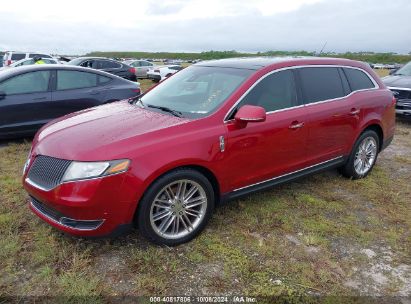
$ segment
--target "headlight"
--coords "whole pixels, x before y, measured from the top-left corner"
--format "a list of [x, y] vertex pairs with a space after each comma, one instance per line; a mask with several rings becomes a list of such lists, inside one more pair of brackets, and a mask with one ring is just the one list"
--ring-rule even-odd
[[110, 175], [127, 171], [128, 167], [129, 169], [130, 161], [128, 160], [113, 160], [115, 161], [93, 162], [78, 162], [74, 161], [70, 164], [63, 177], [62, 182], [92, 178]]
[[23, 170], [23, 176], [26, 172], [28, 167], [29, 167], [30, 163], [32, 148], [33, 147], [31, 147], [27, 157], [27, 159], [24, 165]]

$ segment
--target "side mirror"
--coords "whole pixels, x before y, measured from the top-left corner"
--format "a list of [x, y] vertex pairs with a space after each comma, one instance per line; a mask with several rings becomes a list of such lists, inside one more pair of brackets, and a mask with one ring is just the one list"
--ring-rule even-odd
[[239, 109], [234, 117], [236, 122], [243, 123], [241, 124], [252, 122], [262, 122], [266, 120], [266, 112], [264, 108], [259, 106], [245, 105]]
[[6, 93], [2, 91], [0, 91], [0, 100], [4, 99], [6, 97]]
[[389, 75], [393, 75], [394, 73], [398, 71], [398, 69], [393, 69], [389, 71]]

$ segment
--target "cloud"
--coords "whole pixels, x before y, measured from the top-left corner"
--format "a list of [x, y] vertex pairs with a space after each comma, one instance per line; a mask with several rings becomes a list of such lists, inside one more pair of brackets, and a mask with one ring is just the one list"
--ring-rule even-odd
[[172, 3], [166, 3], [162, 2], [160, 3], [156, 1], [151, 1], [153, 2], [149, 2], [148, 7], [145, 12], [146, 14], [151, 15], [164, 15], [175, 14], [179, 12], [183, 9], [184, 5], [184, 3], [180, 1], [179, 1]]
[[[31, 50], [73, 54], [82, 54], [94, 50], [109, 51], [190, 51], [221, 50], [257, 51], [276, 50], [298, 50], [319, 51], [326, 41], [326, 51], [375, 51], [379, 52], [390, 51], [406, 53], [411, 52], [411, 26], [409, 20], [411, 1], [407, 0], [374, 1], [370, 0], [353, 0], [305, 1], [293, 2], [296, 7], [287, 6], [279, 7], [280, 11], [273, 11], [272, 5], [263, 0], [250, 1], [214, 0], [203, 1], [199, 0], [183, 1], [173, 0], [157, 6], [148, 1], [141, 8], [141, 14], [136, 9], [132, 19], [127, 14], [120, 17], [129, 20], [122, 22], [107, 18], [91, 18], [95, 15], [99, 16], [99, 10], [94, 14], [87, 14], [90, 18], [79, 17], [72, 22], [52, 14], [50, 18], [42, 17], [34, 21], [18, 12], [0, 12], [0, 49]], [[210, 7], [203, 8], [208, 3]]]

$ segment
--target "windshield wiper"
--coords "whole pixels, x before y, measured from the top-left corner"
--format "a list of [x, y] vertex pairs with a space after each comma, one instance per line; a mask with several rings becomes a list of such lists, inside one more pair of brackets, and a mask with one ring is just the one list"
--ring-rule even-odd
[[141, 97], [143, 97], [139, 95], [139, 96], [134, 97], [129, 99], [129, 101], [128, 102], [133, 105], [137, 105], [144, 109], [145, 107], [144, 102], [143, 104]]
[[181, 117], [180, 118], [184, 117], [182, 113], [182, 112], [174, 110], [164, 106], [148, 105], [147, 106], [147, 107], [159, 109], [165, 112], [171, 113], [173, 115], [177, 117]]

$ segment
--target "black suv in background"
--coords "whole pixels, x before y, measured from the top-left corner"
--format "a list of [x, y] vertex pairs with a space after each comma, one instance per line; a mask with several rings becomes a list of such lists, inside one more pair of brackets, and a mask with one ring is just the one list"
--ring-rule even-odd
[[397, 114], [411, 116], [411, 62], [410, 62], [390, 75], [383, 78], [382, 79], [386, 86], [392, 91], [397, 100], [396, 111]]
[[130, 66], [126, 64], [112, 59], [100, 57], [81, 57], [74, 59], [66, 64], [71, 65], [85, 67], [100, 70], [116, 75], [125, 79], [133, 81], [137, 81], [135, 70], [135, 68]]

